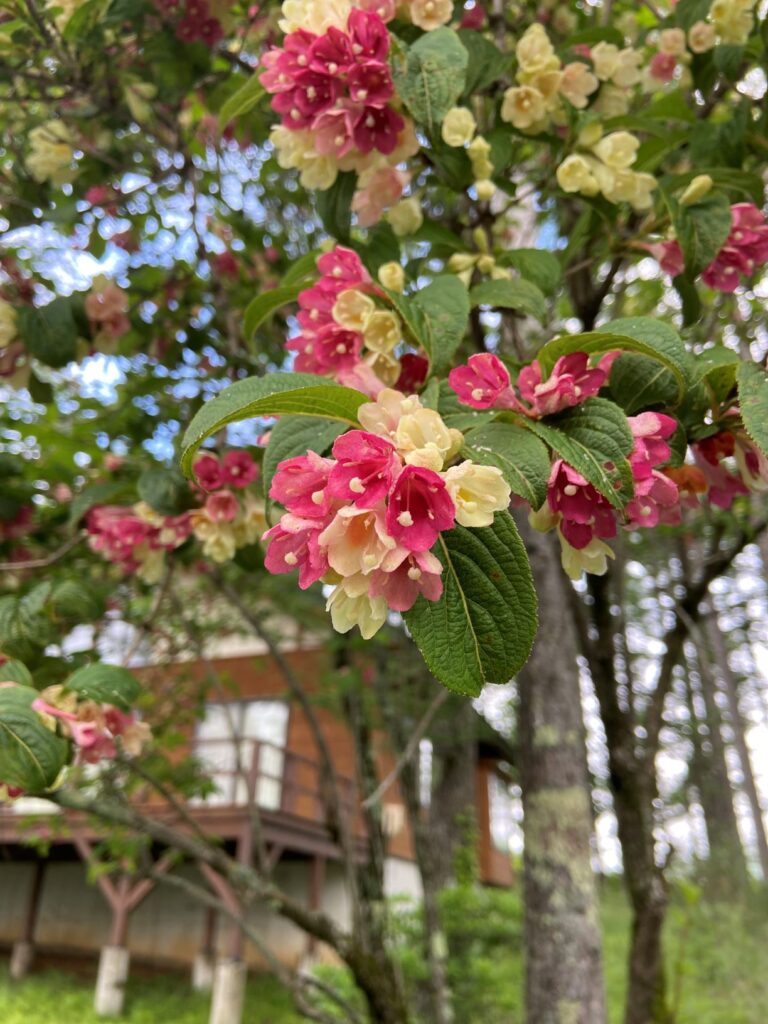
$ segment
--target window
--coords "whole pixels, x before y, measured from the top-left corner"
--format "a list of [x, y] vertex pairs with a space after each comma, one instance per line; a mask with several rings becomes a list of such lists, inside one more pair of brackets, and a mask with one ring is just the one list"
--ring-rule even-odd
[[519, 799], [515, 799], [509, 785], [493, 771], [488, 776], [490, 829], [492, 845], [498, 850], [508, 853], [516, 846], [516, 840], [520, 831], [520, 806]]
[[[197, 725], [194, 750], [209, 772], [217, 791], [204, 800], [209, 805], [242, 805], [248, 803], [249, 785], [255, 778], [257, 804], [266, 809], [278, 810], [281, 804], [283, 771], [289, 709], [286, 702], [272, 700], [256, 700], [239, 702], [212, 702], [207, 704], [204, 719]], [[255, 755], [258, 763], [252, 763]]]

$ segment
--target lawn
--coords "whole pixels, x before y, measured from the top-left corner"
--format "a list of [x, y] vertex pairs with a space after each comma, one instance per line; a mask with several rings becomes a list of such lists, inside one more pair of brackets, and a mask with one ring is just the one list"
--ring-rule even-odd
[[[746, 912], [733, 907], [697, 905], [689, 906], [678, 896], [674, 903], [666, 935], [666, 948], [670, 988], [679, 994], [677, 1024], [765, 1024], [768, 1019], [768, 922], [760, 899]], [[0, 1023], [5, 1024], [98, 1024], [92, 1009], [94, 963], [83, 963], [77, 973], [45, 968], [37, 971], [22, 983], [10, 984], [5, 966], [0, 969]], [[126, 1024], [206, 1024], [210, 998], [191, 992], [185, 974], [143, 976], [135, 972], [128, 986]], [[486, 1024], [498, 1020], [508, 1024], [521, 1024], [520, 1005], [521, 965], [517, 956], [498, 956], [479, 963], [475, 983], [484, 990], [482, 1001], [488, 1009], [478, 1015], [466, 1014], [462, 1024]], [[605, 969], [611, 1024], [620, 1024], [627, 942], [628, 913], [618, 885], [612, 882], [604, 887], [602, 912], [605, 942]], [[268, 978], [252, 977], [249, 984], [245, 1024], [296, 1024], [300, 1018], [292, 1011], [290, 999], [280, 986]], [[499, 994], [494, 1008], [494, 993]]]

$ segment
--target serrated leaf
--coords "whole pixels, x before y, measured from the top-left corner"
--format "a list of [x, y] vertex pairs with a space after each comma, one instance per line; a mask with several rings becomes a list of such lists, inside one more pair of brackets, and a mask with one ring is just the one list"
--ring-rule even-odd
[[429, 358], [431, 374], [441, 376], [450, 369], [453, 356], [461, 342], [465, 333], [470, 312], [470, 300], [466, 287], [454, 274], [440, 275], [413, 297], [413, 303], [421, 315], [422, 331], [421, 344]]
[[732, 392], [736, 384], [737, 369], [743, 363], [738, 354], [722, 345], [717, 345], [696, 355], [695, 360], [694, 373], [695, 383], [704, 382], [710, 389], [718, 402], [724, 401]]
[[330, 448], [337, 437], [346, 431], [348, 425], [332, 421], [325, 422], [312, 418], [295, 416], [279, 420], [271, 430], [268, 444], [264, 456], [262, 467], [263, 482], [265, 495], [269, 493], [273, 477], [279, 464], [287, 459], [306, 454], [308, 450], [324, 455]]
[[257, 328], [278, 309], [283, 306], [296, 301], [303, 286], [299, 283], [291, 283], [271, 290], [255, 297], [246, 308], [243, 319], [243, 331], [246, 339], [251, 339]]
[[181, 513], [188, 507], [190, 496], [189, 487], [183, 475], [174, 467], [158, 467], [146, 468], [140, 475], [137, 484], [137, 489], [140, 499], [145, 502], [153, 509], [162, 515], [173, 516]]
[[66, 579], [58, 582], [53, 585], [50, 593], [49, 604], [51, 614], [57, 619], [85, 623], [96, 620], [104, 613], [105, 607], [104, 602], [101, 597], [88, 582], [74, 579]]
[[575, 335], [563, 335], [545, 344], [539, 351], [537, 358], [544, 376], [548, 376], [558, 359], [573, 352], [580, 351], [594, 354], [616, 350], [632, 352], [652, 358], [670, 370], [678, 384], [678, 401], [682, 399], [688, 380], [686, 369], [689, 365], [689, 356], [677, 332], [667, 325], [646, 317], [628, 317], [613, 321], [601, 327], [596, 331]]
[[478, 31], [470, 29], [459, 29], [458, 36], [468, 54], [468, 58], [463, 95], [469, 99], [495, 82], [506, 70], [510, 64], [510, 57], [502, 52], [497, 46]]
[[328, 379], [309, 374], [287, 373], [278, 372], [262, 377], [245, 379], [232, 384], [206, 403], [196, 414], [186, 431], [181, 444], [181, 467], [186, 476], [191, 476], [193, 458], [203, 441], [228, 424], [252, 418], [291, 415], [308, 416], [337, 421], [358, 428], [357, 408], [369, 399], [357, 390], [343, 387]]
[[34, 684], [32, 674], [23, 662], [15, 659], [10, 659], [0, 666], [0, 684], [7, 682], [14, 682], [21, 686], [34, 688]]
[[470, 298], [473, 306], [485, 305], [497, 308], [512, 309], [534, 318], [543, 323], [547, 316], [547, 306], [545, 297], [541, 290], [530, 281], [522, 279], [499, 279], [484, 282], [471, 289]]
[[671, 371], [654, 359], [634, 353], [626, 352], [619, 356], [612, 365], [610, 380], [610, 391], [612, 399], [620, 405], [629, 416], [645, 409], [675, 405], [678, 395], [678, 383]]
[[24, 306], [18, 310], [18, 333], [31, 355], [52, 368], [61, 368], [76, 358], [78, 332], [68, 299], [61, 297], [41, 307]]
[[764, 454], [768, 456], [768, 375], [764, 369], [752, 362], [743, 362], [738, 368], [736, 376], [738, 387], [740, 409], [745, 429], [751, 438]]
[[684, 206], [664, 193], [675, 233], [683, 254], [687, 274], [697, 276], [715, 259], [730, 234], [732, 220], [730, 204], [727, 196], [721, 192], [711, 191], [695, 203]]
[[393, 69], [393, 75], [398, 95], [405, 103], [416, 120], [422, 124], [431, 132], [439, 126], [449, 109], [454, 106], [464, 90], [469, 56], [458, 35], [449, 28], [442, 27], [423, 34], [405, 53], [404, 58], [396, 54]]
[[79, 669], [69, 676], [65, 682], [65, 688], [83, 698], [114, 706], [126, 712], [131, 710], [141, 691], [140, 685], [131, 672], [120, 666], [101, 663], [94, 663]]
[[551, 462], [547, 449], [543, 442], [522, 427], [504, 422], [493, 422], [469, 432], [466, 436], [462, 454], [475, 462], [499, 468], [514, 494], [523, 498], [535, 509], [540, 508], [546, 498]]
[[70, 744], [45, 726], [40, 716], [32, 709], [31, 704], [39, 695], [35, 689], [23, 686], [0, 687], [0, 782], [21, 788], [28, 794], [42, 794], [53, 785], [67, 761]]
[[523, 425], [537, 435], [563, 459], [589, 481], [615, 507], [621, 509], [632, 494], [632, 476], [627, 457], [632, 450], [634, 442], [625, 414], [614, 402], [594, 396], [578, 406], [556, 416], [539, 421], [527, 419]]
[[221, 107], [218, 118], [220, 130], [226, 128], [229, 123], [237, 117], [241, 116], [251, 110], [262, 98], [267, 92], [255, 73], [245, 84], [230, 96]]
[[316, 205], [318, 214], [325, 230], [333, 238], [343, 243], [348, 243], [350, 238], [352, 209], [352, 200], [357, 184], [357, 175], [353, 170], [339, 173], [330, 188], [316, 194]]
[[35, 608], [29, 600], [25, 599], [20, 600], [11, 594], [0, 599], [0, 653], [25, 662], [31, 661], [39, 655], [42, 649], [54, 639], [50, 621]]
[[525, 248], [508, 251], [496, 260], [500, 265], [516, 269], [522, 277], [536, 285], [543, 293], [550, 294], [555, 291], [562, 277], [562, 268], [560, 262], [554, 254], [548, 251], [538, 249]]
[[537, 628], [537, 601], [527, 554], [509, 512], [496, 513], [493, 525], [485, 528], [469, 529], [458, 526], [444, 533], [433, 550], [443, 565], [443, 595], [438, 602], [428, 602], [422, 596], [404, 617], [410, 631], [430, 670], [443, 685], [457, 693], [477, 696], [487, 682], [507, 683], [528, 659]]

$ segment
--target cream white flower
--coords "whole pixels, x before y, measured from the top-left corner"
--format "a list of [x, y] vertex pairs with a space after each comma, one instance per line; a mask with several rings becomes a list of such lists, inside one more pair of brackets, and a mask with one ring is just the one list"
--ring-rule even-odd
[[605, 164], [612, 169], [626, 169], [634, 163], [639, 145], [639, 140], [629, 132], [623, 131], [617, 131], [602, 137], [592, 148], [597, 157]]
[[382, 286], [392, 291], [399, 293], [403, 291], [405, 284], [405, 271], [401, 264], [395, 261], [391, 261], [382, 265], [378, 271], [378, 279]]
[[374, 401], [362, 404], [358, 410], [358, 419], [363, 429], [393, 441], [401, 418], [423, 408], [418, 396], [413, 395], [405, 396], [400, 392], [390, 388], [385, 388], [379, 394]]
[[587, 105], [588, 97], [598, 89], [599, 81], [586, 64], [575, 60], [564, 67], [559, 86], [560, 93], [577, 109], [583, 109]]
[[467, 107], [453, 107], [446, 114], [441, 127], [442, 138], [450, 147], [462, 147], [471, 141], [475, 133], [477, 125], [472, 113]]
[[15, 309], [11, 304], [4, 300], [0, 299], [0, 349], [4, 348], [13, 341], [17, 333], [17, 314]]
[[387, 620], [387, 601], [382, 597], [370, 598], [367, 593], [358, 593], [359, 588], [355, 585], [356, 581], [342, 580], [333, 590], [327, 601], [326, 610], [330, 612], [334, 629], [340, 633], [346, 633], [357, 625], [364, 639], [371, 639]]
[[597, 194], [600, 188], [589, 162], [582, 156], [578, 154], [571, 154], [557, 167], [556, 176], [559, 185], [567, 193], [580, 193], [587, 196], [593, 196]]
[[359, 332], [363, 330], [367, 320], [376, 310], [375, 304], [371, 298], [363, 292], [357, 289], [346, 289], [339, 294], [332, 309], [332, 316], [336, 323], [348, 330]]
[[27, 168], [34, 179], [39, 182], [49, 180], [56, 186], [72, 180], [76, 172], [73, 163], [74, 154], [71, 134], [67, 126], [60, 120], [49, 120], [31, 130], [29, 134], [30, 149], [25, 161]]
[[560, 68], [560, 62], [555, 53], [551, 42], [543, 26], [538, 22], [534, 22], [525, 32], [518, 42], [515, 49], [520, 70], [518, 74], [518, 81], [525, 82], [529, 76], [545, 71], [554, 70]]
[[717, 33], [714, 25], [704, 21], [697, 21], [691, 27], [688, 32], [688, 46], [693, 53], [698, 54], [704, 53], [714, 48], [716, 44]]
[[608, 118], [622, 116], [630, 110], [632, 95], [628, 90], [620, 88], [607, 82], [602, 87], [592, 109]]
[[275, 148], [278, 164], [285, 169], [300, 169], [300, 181], [305, 188], [323, 190], [331, 187], [338, 174], [339, 166], [331, 156], [323, 156], [317, 153], [313, 133], [305, 130], [294, 131], [279, 125], [272, 128], [270, 135], [270, 141]]
[[399, 202], [388, 212], [387, 219], [396, 235], [402, 237], [415, 233], [423, 223], [423, 213], [419, 201], [414, 197], [410, 197]]
[[584, 571], [592, 575], [604, 575], [608, 568], [608, 558], [615, 558], [615, 554], [607, 544], [595, 536], [587, 546], [581, 549], [577, 549], [570, 545], [558, 528], [558, 535], [561, 545], [561, 561], [563, 569], [571, 579], [578, 580]]
[[282, 17], [278, 23], [281, 31], [287, 34], [301, 29], [317, 34], [323, 34], [330, 28], [346, 29], [348, 18], [353, 6], [352, 0], [284, 0], [281, 11]]
[[714, 0], [710, 9], [709, 14], [720, 41], [724, 43], [741, 44], [746, 42], [754, 26], [753, 10], [755, 5], [755, 0]]
[[327, 547], [328, 562], [331, 568], [343, 577], [353, 576], [358, 573], [367, 574], [381, 567], [396, 545], [395, 541], [386, 531], [383, 514], [380, 510], [361, 509], [350, 505], [342, 507], [318, 538], [320, 543]]
[[460, 525], [468, 527], [482, 527], [492, 525], [494, 513], [506, 509], [509, 504], [511, 493], [510, 488], [499, 469], [495, 467], [475, 464], [470, 461], [465, 461], [459, 465], [449, 468], [444, 475], [446, 487], [456, 506], [456, 520]]
[[547, 111], [545, 98], [539, 90], [531, 86], [522, 86], [512, 87], [506, 90], [501, 110], [501, 118], [521, 131], [534, 130], [545, 121]]
[[165, 553], [163, 549], [154, 549], [146, 545], [141, 545], [142, 550], [136, 549], [135, 556], [138, 563], [136, 574], [144, 583], [153, 584], [159, 583], [162, 578], [165, 564]]
[[663, 53], [675, 56], [680, 56], [686, 52], [686, 35], [684, 30], [680, 28], [669, 28], [661, 31], [659, 35], [658, 46], [659, 51]]
[[400, 342], [402, 338], [402, 326], [399, 317], [390, 311], [384, 310], [376, 310], [369, 315], [364, 324], [363, 331], [364, 341], [367, 348], [374, 352], [389, 355]]
[[474, 182], [475, 191], [479, 200], [484, 201], [489, 201], [494, 195], [496, 191], [496, 186], [492, 180], [488, 178], [484, 178]]
[[438, 471], [442, 469], [444, 462], [457, 453], [463, 442], [463, 435], [458, 431], [447, 427], [439, 413], [430, 409], [423, 408], [401, 418], [394, 436], [394, 443], [407, 463]]
[[619, 51], [617, 65], [611, 77], [613, 84], [622, 88], [629, 88], [639, 83], [642, 75], [641, 68], [643, 61], [643, 56], [641, 52], [629, 47]]
[[372, 351], [365, 355], [363, 360], [373, 371], [380, 381], [386, 385], [390, 386], [396, 383], [400, 376], [402, 368], [399, 359], [390, 354]]
[[411, 0], [409, 9], [412, 22], [418, 27], [426, 31], [430, 31], [446, 24], [450, 21], [453, 13], [453, 0]]

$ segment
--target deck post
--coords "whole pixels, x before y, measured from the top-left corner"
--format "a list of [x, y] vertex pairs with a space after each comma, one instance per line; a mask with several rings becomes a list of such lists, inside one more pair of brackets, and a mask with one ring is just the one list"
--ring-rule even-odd
[[242, 960], [221, 959], [215, 967], [213, 990], [209, 1020], [209, 1024], [241, 1024], [243, 1013], [247, 973], [247, 966]]
[[25, 913], [21, 936], [14, 944], [11, 952], [9, 972], [12, 979], [19, 980], [26, 976], [30, 969], [34, 958], [34, 934], [37, 921], [44, 877], [45, 863], [41, 858], [36, 861]]
[[217, 913], [213, 907], [207, 907], [205, 912], [203, 940], [200, 951], [195, 955], [192, 967], [192, 987], [195, 992], [208, 992], [212, 989], [214, 972], [215, 940]]

